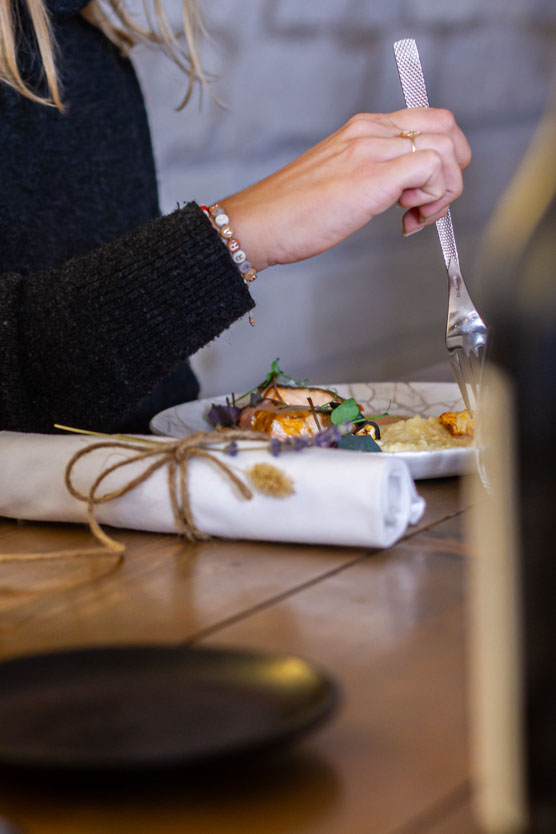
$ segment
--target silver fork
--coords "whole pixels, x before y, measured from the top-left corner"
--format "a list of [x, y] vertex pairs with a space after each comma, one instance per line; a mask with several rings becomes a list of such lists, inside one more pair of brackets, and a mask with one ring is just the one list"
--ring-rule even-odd
[[[448, 272], [449, 291], [446, 333], [446, 344], [450, 358], [453, 372], [466, 407], [470, 412], [476, 410], [487, 342], [487, 329], [472, 302], [461, 273], [450, 211], [435, 223]], [[428, 98], [420, 58], [415, 40], [406, 39], [395, 42], [393, 47], [406, 107], [429, 107]]]

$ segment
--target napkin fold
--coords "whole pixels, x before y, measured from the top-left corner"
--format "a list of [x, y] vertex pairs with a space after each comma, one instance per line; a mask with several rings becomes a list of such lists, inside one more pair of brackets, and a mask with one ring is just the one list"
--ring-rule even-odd
[[[234, 485], [210, 459], [194, 458], [188, 464], [189, 500], [196, 526], [204, 533], [225, 538], [373, 547], [388, 547], [403, 535], [409, 524], [415, 524], [424, 512], [425, 502], [417, 493], [406, 463], [391, 456], [333, 449], [310, 448], [273, 457], [266, 448], [253, 449], [253, 444], [243, 442], [234, 458], [221, 451], [213, 452], [251, 488], [254, 498], [246, 500]], [[25, 433], [0, 432], [0, 515], [24, 520], [86, 522], [86, 504], [70, 495], [64, 481], [65, 470], [72, 456], [84, 447], [96, 445], [100, 439], [80, 435], [56, 436]], [[177, 529], [169, 498], [167, 464], [129, 493], [96, 507], [95, 516], [99, 523], [117, 527], [175, 534]], [[93, 450], [76, 463], [72, 481], [79, 491], [86, 493], [99, 474], [109, 466], [136, 453], [128, 449], [104, 449]], [[270, 464], [292, 481], [293, 493], [281, 498], [254, 490], [249, 473], [253, 466], [262, 463]], [[103, 482], [102, 492], [116, 490], [144, 471], [146, 463], [134, 462], [116, 471]], [[157, 442], [176, 439], [156, 437]]]

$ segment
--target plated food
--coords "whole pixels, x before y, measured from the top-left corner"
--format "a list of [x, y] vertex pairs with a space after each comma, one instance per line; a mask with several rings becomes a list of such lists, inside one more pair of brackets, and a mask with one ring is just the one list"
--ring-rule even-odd
[[[381, 432], [381, 439], [376, 443], [383, 444], [383, 454], [392, 454], [404, 461], [415, 479], [440, 478], [464, 474], [476, 467], [476, 454], [474, 445], [468, 441], [451, 443], [448, 448], [440, 448], [432, 444], [415, 451], [401, 451], [389, 452], [384, 447], [385, 427], [394, 422], [409, 421], [413, 416], [438, 418], [443, 413], [459, 413], [465, 408], [456, 382], [408, 382], [382, 381], [380, 382], [326, 383], [309, 387], [330, 391], [342, 401], [355, 400], [366, 417], [375, 416]], [[240, 411], [240, 407], [250, 403], [250, 391], [245, 399], [229, 394], [182, 403], [162, 411], [151, 420], [151, 430], [156, 434], [167, 437], [185, 437], [196, 432], [209, 430], [215, 426], [207, 419], [214, 406], [235, 407]], [[296, 386], [306, 381], [286, 379], [284, 384]], [[292, 442], [302, 442], [302, 438], [294, 438]], [[414, 449], [419, 447], [413, 437]]]
[[380, 444], [383, 450], [389, 452], [427, 451], [446, 449], [471, 447], [474, 442], [474, 419], [467, 410], [444, 412], [438, 416], [423, 417], [416, 415], [406, 420], [402, 418], [383, 428]]
[[[282, 372], [276, 359], [269, 373], [259, 385], [237, 398], [233, 395], [224, 405], [213, 404], [207, 415], [208, 421], [216, 428], [238, 428], [266, 434], [282, 442], [294, 437], [305, 438], [321, 437], [330, 440], [329, 445], [375, 452], [393, 452], [426, 451], [472, 446], [474, 435], [474, 420], [467, 410], [444, 412], [437, 416], [422, 416], [396, 415], [385, 412], [378, 414], [365, 414], [363, 408], [353, 397], [345, 398], [332, 388], [308, 386], [306, 380], [296, 381]], [[339, 429], [335, 434], [327, 431], [334, 425]]]

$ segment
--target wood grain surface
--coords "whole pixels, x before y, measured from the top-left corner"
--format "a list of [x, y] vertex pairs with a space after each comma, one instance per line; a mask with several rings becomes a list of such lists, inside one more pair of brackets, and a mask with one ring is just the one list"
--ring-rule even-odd
[[[469, 810], [465, 628], [466, 553], [463, 506], [457, 478], [419, 483], [419, 490], [428, 501], [425, 516], [401, 542], [385, 550], [222, 541], [190, 545], [174, 537], [128, 531], [112, 531], [128, 548], [122, 565], [111, 558], [1, 565], [0, 587], [0, 656], [6, 658], [52, 648], [133, 643], [194, 643], [294, 653], [322, 666], [338, 680], [343, 690], [343, 707], [332, 721], [283, 754], [242, 766], [88, 783], [14, 777], [7, 773], [0, 778], [0, 812], [21, 827], [23, 834], [188, 834], [192, 832], [223, 834], [455, 834], [475, 832]], [[0, 519], [0, 552], [47, 551], [93, 543], [85, 528], [68, 525], [22, 524]]]

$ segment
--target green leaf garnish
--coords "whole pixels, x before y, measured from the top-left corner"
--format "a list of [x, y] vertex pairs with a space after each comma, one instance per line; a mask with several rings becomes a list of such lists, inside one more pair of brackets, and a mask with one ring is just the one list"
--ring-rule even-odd
[[359, 406], [354, 398], [349, 398], [336, 407], [331, 413], [331, 422], [336, 425], [341, 425], [346, 422], [353, 422], [360, 417], [360, 411]]
[[389, 412], [387, 411], [380, 414], [368, 416], [362, 416], [357, 419], [351, 421], [355, 423], [368, 422], [372, 422], [372, 421], [382, 417], [389, 416]]

